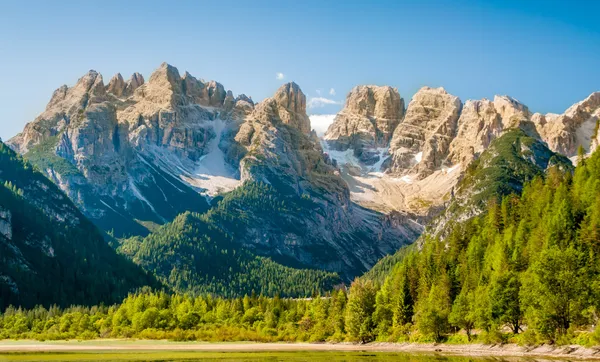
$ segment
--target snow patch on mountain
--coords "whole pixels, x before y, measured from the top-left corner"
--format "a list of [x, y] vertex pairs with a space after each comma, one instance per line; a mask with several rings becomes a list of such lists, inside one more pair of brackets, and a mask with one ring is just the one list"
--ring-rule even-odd
[[148, 205], [154, 214], [159, 215], [156, 211], [153, 205], [145, 198], [136, 185], [135, 182], [131, 176], [129, 176], [129, 185], [133, 193], [139, 200]]
[[196, 168], [193, 173], [194, 186], [202, 188], [206, 190], [204, 194], [213, 197], [221, 193], [231, 191], [241, 184], [240, 178], [236, 177], [236, 172], [225, 160], [225, 156], [219, 145], [223, 131], [226, 127], [225, 121], [216, 118], [213, 122], [213, 129], [216, 135], [214, 139], [210, 141], [208, 151], [199, 161]]
[[420, 163], [422, 159], [423, 153], [422, 151], [418, 153], [414, 156], [415, 158], [416, 163]]

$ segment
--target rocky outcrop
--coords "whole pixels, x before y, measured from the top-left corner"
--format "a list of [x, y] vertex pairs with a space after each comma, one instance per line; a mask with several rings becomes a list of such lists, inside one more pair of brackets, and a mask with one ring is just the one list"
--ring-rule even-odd
[[377, 148], [387, 147], [394, 131], [404, 115], [404, 101], [400, 96], [397, 89], [387, 86], [380, 86], [367, 85], [354, 87], [347, 96], [344, 108], [337, 115], [324, 136], [330, 149], [344, 151], [350, 148], [354, 150], [354, 155], [367, 164], [372, 164], [379, 161], [380, 157]]
[[481, 100], [469, 100], [465, 102], [458, 123], [456, 136], [450, 144], [450, 153], [447, 161], [449, 165], [460, 165], [464, 169], [483, 152], [491, 143], [495, 139], [508, 129], [520, 128], [535, 134], [529, 120], [530, 116], [528, 108], [518, 101], [507, 96], [496, 96], [493, 101], [485, 99]]
[[118, 97], [122, 97], [125, 91], [127, 86], [121, 74], [117, 73], [109, 82], [108, 86], [107, 87], [107, 92], [111, 93], [116, 96]]
[[204, 211], [209, 205], [197, 191], [203, 192], [202, 179], [195, 172], [202, 157], [210, 150], [213, 143], [219, 144], [223, 126], [216, 119], [226, 117], [225, 127], [234, 127], [239, 121], [227, 123], [227, 119], [242, 118], [251, 112], [253, 105], [244, 98], [234, 103], [233, 94], [226, 92], [221, 84], [213, 81], [205, 83], [186, 73], [183, 78], [171, 64], [163, 63], [146, 82], [141, 74], [135, 73], [126, 83], [120, 74], [115, 75], [105, 88], [101, 75], [91, 70], [72, 87], [63, 86], [55, 91], [45, 111], [25, 127], [23, 132], [9, 141], [10, 147], [28, 156], [39, 155], [40, 166], [82, 209], [86, 215], [105, 228], [119, 220], [115, 233], [144, 233], [144, 228], [136, 220], [162, 223], [191, 208], [196, 211]]
[[305, 96], [295, 83], [283, 85], [274, 96], [258, 104], [253, 112], [240, 127], [235, 139], [244, 149], [240, 164], [242, 180], [261, 182], [272, 186], [293, 203], [297, 200], [304, 200], [305, 209], [286, 214], [277, 226], [268, 219], [262, 219], [257, 215], [249, 216], [255, 218], [242, 241], [245, 245], [264, 255], [272, 255], [273, 250], [277, 250], [278, 258], [291, 259], [302, 265], [313, 265], [316, 261], [320, 268], [339, 272], [347, 280], [369, 268], [381, 256], [390, 252], [393, 248], [408, 242], [419, 234], [420, 226], [408, 218], [387, 216], [361, 208], [351, 201], [348, 188], [322, 150], [317, 137], [306, 131], [310, 129], [310, 122], [306, 114]]
[[2, 236], [8, 240], [12, 240], [12, 216], [10, 210], [6, 210], [1, 207], [0, 208], [0, 236]]
[[305, 134], [309, 134], [311, 130], [310, 121], [306, 113], [306, 97], [297, 84], [292, 82], [286, 84], [279, 88], [273, 97], [265, 100], [257, 105], [251, 117], [264, 123], [280, 122], [298, 130]]
[[404, 114], [404, 101], [400, 96], [397, 89], [386, 86], [374, 86], [369, 85], [354, 87], [347, 96], [344, 107], [334, 120], [332, 124], [328, 129], [324, 137], [334, 148], [343, 150], [351, 147], [353, 148], [387, 146], [396, 127], [400, 122]]
[[553, 151], [561, 153], [569, 157], [575, 156], [580, 145], [587, 152], [597, 147], [598, 139], [597, 124], [600, 117], [600, 92], [595, 92], [584, 100], [575, 104], [568, 109], [562, 115], [550, 114], [542, 115], [537, 113], [532, 116], [532, 120], [541, 137], [549, 146]]
[[[46, 111], [27, 126], [23, 133], [10, 141], [13, 147], [37, 162], [47, 175], [67, 193], [96, 224], [105, 230], [112, 230], [117, 236], [148, 233], [144, 226], [148, 223], [163, 224], [184, 211], [202, 212], [210, 208], [204, 196], [214, 196], [224, 189], [231, 190], [244, 181], [267, 184], [291, 204], [302, 206], [288, 210], [283, 208], [277, 222], [260, 214], [250, 216], [253, 220], [238, 241], [262, 255], [275, 258], [291, 266], [305, 266], [339, 272], [348, 280], [371, 267], [379, 258], [416, 238], [422, 228], [408, 218], [388, 216], [363, 209], [350, 201], [348, 188], [324, 153], [306, 115], [306, 96], [296, 83], [285, 84], [270, 97], [256, 105], [245, 94], [237, 97], [217, 82], [206, 82], [186, 73], [182, 77], [176, 68], [164, 63], [144, 82], [141, 76], [135, 75], [126, 83], [120, 75], [114, 76], [105, 88], [99, 73], [91, 71], [73, 87], [62, 87], [56, 92]], [[401, 117], [402, 108], [397, 92], [376, 104], [368, 116], [378, 121], [377, 127], [385, 132], [389, 119]], [[239, 203], [243, 214], [244, 197], [240, 197]], [[239, 211], [229, 210], [233, 216]]]
[[125, 93], [127, 95], [132, 95], [136, 89], [143, 85], [145, 81], [144, 76], [143, 78], [142, 74], [136, 72], [136, 73], [132, 74], [131, 78], [126, 82], [126, 86]]
[[429, 175], [434, 170], [441, 167], [449, 152], [450, 145], [455, 135], [462, 104], [458, 97], [449, 94], [442, 88], [435, 88], [423, 87], [416, 93], [408, 106], [405, 118], [395, 130], [389, 146], [390, 159], [387, 167], [390, 172], [397, 174], [415, 173], [422, 177]]
[[389, 143], [381, 142], [373, 149], [374, 127], [372, 123], [358, 116], [351, 118], [346, 109], [352, 109], [353, 114], [371, 114], [376, 107], [363, 99], [369, 99], [368, 92], [360, 92], [361, 87], [356, 87], [349, 97], [346, 106], [336, 117], [325, 137], [325, 150], [350, 187], [352, 199], [369, 208], [386, 211], [395, 210], [411, 212], [429, 219], [445, 208], [452, 196], [452, 191], [469, 165], [480, 157], [493, 141], [510, 131], [520, 129], [529, 137], [548, 144], [550, 150], [573, 158], [580, 144], [588, 152], [596, 148], [600, 140], [598, 126], [600, 93], [595, 93], [583, 101], [576, 104], [562, 115], [546, 114], [532, 114], [524, 104], [508, 96], [495, 96], [493, 100], [468, 100], [462, 105], [459, 99], [441, 89], [423, 88], [415, 94], [405, 114], [396, 127]]

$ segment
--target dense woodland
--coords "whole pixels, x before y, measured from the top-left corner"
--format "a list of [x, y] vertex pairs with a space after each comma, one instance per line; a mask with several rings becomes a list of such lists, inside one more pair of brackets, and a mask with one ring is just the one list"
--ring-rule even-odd
[[201, 215], [187, 213], [180, 216], [173, 222], [163, 227], [142, 241], [137, 237], [128, 240], [122, 244], [119, 250], [147, 270], [153, 271], [164, 284], [179, 292], [188, 292], [194, 295], [208, 294], [225, 297], [237, 297], [254, 293], [267, 296], [275, 296], [302, 297], [324, 292], [341, 283], [337, 274], [318, 270], [288, 268], [267, 258], [258, 256], [245, 248], [241, 248], [218, 230], [203, 221]]
[[213, 208], [205, 214], [185, 213], [177, 217], [174, 221], [159, 228], [145, 238], [135, 237], [123, 241], [118, 250], [148, 271], [153, 273], [167, 286], [177, 292], [195, 295], [209, 294], [222, 297], [241, 297], [254, 293], [265, 296], [304, 297], [328, 291], [342, 282], [337, 274], [319, 270], [287, 267], [268, 258], [259, 256], [252, 251], [239, 245], [235, 240], [245, 232], [250, 218], [256, 218], [258, 214], [263, 214], [274, 222], [286, 215], [300, 213], [301, 208], [310, 201], [299, 198], [293, 199], [280, 197], [271, 186], [257, 182], [246, 182], [240, 187], [229, 193]]
[[146, 291], [131, 295], [119, 305], [110, 307], [23, 310], [10, 308], [0, 317], [0, 337], [49, 339], [117, 337], [163, 338], [179, 340], [233, 341], [238, 340], [274, 341], [384, 341], [515, 342], [524, 344], [549, 343], [576, 343], [587, 345], [600, 344], [600, 327], [596, 327], [600, 314], [600, 152], [587, 159], [580, 158], [574, 173], [551, 168], [545, 178], [537, 177], [523, 187], [521, 195], [508, 195], [499, 200], [491, 199], [485, 214], [454, 226], [445, 239], [429, 237], [395, 257], [396, 264], [386, 276], [378, 275], [356, 280], [347, 291], [343, 289], [310, 299], [289, 299], [248, 296], [235, 299], [173, 295]]
[[81, 214], [75, 206], [59, 188], [0, 141], [0, 212], [9, 216], [11, 235], [0, 234], [0, 309], [12, 304], [30, 308], [36, 305], [53, 305], [68, 306], [74, 304], [92, 305], [103, 302], [108, 303], [119, 303], [130, 291], [143, 286], [159, 287], [156, 280], [123, 256], [118, 255], [106, 242], [98, 229]]

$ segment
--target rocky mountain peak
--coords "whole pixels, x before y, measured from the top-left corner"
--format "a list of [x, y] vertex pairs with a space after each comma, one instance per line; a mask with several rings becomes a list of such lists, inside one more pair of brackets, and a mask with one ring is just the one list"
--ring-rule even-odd
[[440, 167], [448, 155], [451, 142], [455, 135], [459, 116], [462, 108], [462, 103], [459, 98], [450, 94], [443, 88], [422, 87], [413, 97], [408, 106], [404, 119], [395, 130], [390, 143], [389, 152], [391, 156], [388, 162], [388, 168], [391, 172], [399, 174], [416, 173], [421, 177], [425, 177]]
[[500, 96], [496, 95], [494, 99], [493, 103], [497, 113], [499, 114], [507, 128], [514, 128], [518, 126], [521, 122], [529, 120], [531, 117], [528, 107], [523, 104], [519, 101], [511, 97], [507, 96]]
[[575, 104], [565, 111], [565, 115], [573, 119], [578, 119], [589, 117], [589, 115], [596, 112], [600, 106], [600, 92], [594, 92], [584, 100]]
[[306, 113], [306, 97], [299, 87], [299, 85], [294, 82], [290, 82], [283, 85], [275, 92], [274, 98], [278, 105], [287, 109], [295, 113]]
[[136, 72], [132, 74], [132, 75], [126, 84], [126, 93], [129, 95], [133, 94], [134, 91], [146, 82], [142, 74]]
[[306, 97], [300, 88], [296, 83], [292, 82], [283, 85], [278, 89], [272, 98], [268, 98], [258, 104], [252, 114], [254, 119], [261, 121], [264, 123], [281, 122], [299, 130], [305, 134], [309, 134], [311, 130], [310, 120], [306, 112]]
[[64, 85], [54, 91], [50, 101], [49, 102], [46, 107], [46, 110], [53, 108], [55, 105], [64, 100], [66, 96], [69, 89], [67, 85]]
[[252, 105], [254, 105], [254, 102], [251, 97], [249, 97], [244, 94], [241, 94], [237, 96], [235, 100], [236, 102], [241, 101], [247, 102], [248, 103]]
[[395, 129], [401, 121], [404, 115], [404, 101], [397, 89], [389, 86], [361, 85], [353, 88], [347, 95], [344, 108], [336, 117], [328, 129], [324, 137], [330, 148], [343, 151], [350, 148], [354, 149], [354, 156], [366, 164], [372, 165], [382, 159], [378, 148], [387, 146]]
[[177, 68], [165, 62], [164, 62], [152, 73], [147, 84], [155, 86], [161, 86], [168, 85], [172, 88], [174, 92], [181, 93], [181, 78], [179, 72]]
[[160, 65], [151, 75], [147, 83], [144, 84], [143, 87], [138, 88], [136, 95], [139, 101], [143, 99], [146, 101], [158, 106], [165, 108], [173, 108], [184, 103], [182, 80], [177, 69], [165, 62]]
[[548, 145], [553, 151], [561, 153], [569, 157], [574, 157], [577, 153], [579, 146], [583, 147], [585, 151], [589, 152], [597, 147], [600, 136], [597, 131], [597, 126], [600, 121], [600, 92], [594, 92], [584, 100], [574, 104], [570, 107], [561, 115], [551, 114], [542, 115], [536, 114], [532, 116], [532, 121], [535, 125], [540, 136]]
[[126, 84], [121, 74], [119, 73], [118, 73], [112, 77], [107, 87], [107, 91], [118, 97], [121, 97], [124, 93], [127, 85]]
[[397, 89], [389, 86], [361, 85], [353, 88], [346, 97], [344, 111], [368, 117], [372, 117], [386, 119], [401, 119], [404, 111], [404, 102]]
[[221, 83], [215, 81], [211, 81], [206, 84], [206, 93], [204, 93], [208, 98], [208, 106], [219, 107], [223, 106], [227, 93], [224, 87]]
[[84, 76], [79, 79], [75, 85], [71, 90], [71, 93], [75, 96], [81, 96], [88, 93], [93, 96], [103, 96], [106, 91], [103, 81], [102, 75], [94, 70], [89, 70]]

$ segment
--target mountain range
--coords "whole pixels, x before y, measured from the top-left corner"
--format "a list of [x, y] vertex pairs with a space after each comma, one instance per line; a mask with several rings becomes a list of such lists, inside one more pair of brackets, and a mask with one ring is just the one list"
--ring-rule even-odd
[[[62, 86], [54, 92], [45, 111], [6, 144], [26, 159], [19, 168], [28, 169], [28, 161], [49, 179], [55, 199], [62, 197], [69, 208], [48, 212], [45, 216], [70, 223], [78, 218], [95, 224], [94, 235], [103, 235], [113, 257], [155, 283], [177, 290], [233, 296], [253, 291], [273, 295], [277, 293], [277, 285], [287, 285], [285, 295], [298, 296], [325, 290], [367, 272], [381, 259], [416, 241], [422, 234], [444, 235], [446, 227], [484, 212], [488, 199], [519, 192], [524, 184], [555, 166], [570, 171], [579, 154], [592, 153], [599, 144], [600, 92], [594, 93], [559, 115], [534, 113], [512, 97], [462, 101], [442, 88], [423, 87], [407, 105], [396, 88], [367, 85], [354, 87], [324, 136], [319, 139], [306, 112], [306, 96], [295, 82], [282, 85], [273, 96], [257, 103], [244, 94], [235, 96], [218, 82], [198, 79], [164, 62], [147, 80], [137, 72], [127, 81], [118, 73], [105, 85], [101, 74], [91, 70], [72, 87]], [[6, 241], [9, 230], [15, 229], [12, 209], [1, 204], [0, 227]], [[37, 189], [28, 201], [45, 211], [48, 191]], [[0, 284], [16, 289], [20, 283], [3, 270]], [[9, 262], [20, 266], [28, 263], [12, 255]], [[257, 276], [245, 280], [238, 275]], [[263, 275], [257, 270], [272, 270]], [[310, 280], [312, 287], [300, 281]]]

